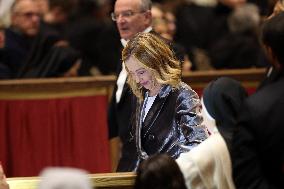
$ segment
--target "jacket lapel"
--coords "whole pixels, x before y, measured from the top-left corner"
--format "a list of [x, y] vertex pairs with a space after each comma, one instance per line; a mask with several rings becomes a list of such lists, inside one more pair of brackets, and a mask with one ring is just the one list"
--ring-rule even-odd
[[160, 93], [157, 96], [154, 102], [146, 116], [144, 122], [143, 121], [142, 133], [141, 131], [142, 137], [145, 137], [154, 124], [161, 111], [162, 110], [164, 105], [171, 90], [171, 87], [167, 85], [162, 88]]

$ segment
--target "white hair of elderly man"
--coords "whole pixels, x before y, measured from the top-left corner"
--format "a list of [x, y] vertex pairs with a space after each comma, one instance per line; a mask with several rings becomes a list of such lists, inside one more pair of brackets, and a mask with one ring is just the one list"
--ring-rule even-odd
[[38, 189], [91, 189], [93, 188], [91, 184], [90, 180], [88, 177], [88, 173], [84, 170], [79, 169], [75, 168], [59, 167], [47, 167], [49, 168], [45, 168], [40, 174], [41, 179], [39, 183]]

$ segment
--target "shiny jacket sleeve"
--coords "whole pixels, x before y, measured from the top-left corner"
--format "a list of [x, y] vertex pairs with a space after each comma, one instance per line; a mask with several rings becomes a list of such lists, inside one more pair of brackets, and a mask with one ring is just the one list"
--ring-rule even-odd
[[176, 108], [176, 116], [178, 127], [182, 136], [183, 140], [182, 140], [180, 145], [183, 147], [188, 148], [189, 150], [193, 147], [197, 145], [206, 139], [208, 135], [206, 130], [204, 126], [201, 125], [203, 118], [202, 120], [201, 111], [201, 104], [198, 96], [196, 92], [193, 90], [187, 85], [183, 83], [182, 84], [180, 88], [180, 92], [177, 99]]

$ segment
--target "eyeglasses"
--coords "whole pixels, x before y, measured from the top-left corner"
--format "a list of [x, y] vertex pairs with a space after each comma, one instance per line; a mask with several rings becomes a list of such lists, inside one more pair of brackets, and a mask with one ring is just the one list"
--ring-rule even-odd
[[121, 12], [120, 14], [116, 14], [113, 12], [111, 13], [111, 17], [113, 21], [117, 21], [117, 20], [119, 17], [120, 15], [122, 18], [126, 18], [126, 19], [131, 17], [135, 15], [136, 14], [138, 14], [146, 12], [146, 11], [135, 12], [130, 10], [129, 11]]
[[27, 18], [31, 18], [35, 16], [38, 17], [42, 16], [39, 14], [41, 13], [30, 12], [27, 12], [23, 13], [17, 13], [18, 15], [23, 16]]

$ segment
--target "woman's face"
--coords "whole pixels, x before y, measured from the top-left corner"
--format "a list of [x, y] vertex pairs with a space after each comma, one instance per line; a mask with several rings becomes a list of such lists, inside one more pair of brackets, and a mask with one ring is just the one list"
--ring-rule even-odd
[[135, 58], [132, 56], [127, 60], [126, 59], [125, 64], [129, 72], [129, 73], [133, 80], [134, 80], [146, 89], [150, 91], [155, 89], [155, 85], [154, 83], [155, 81], [153, 74], [150, 71], [143, 67], [141, 63]]

